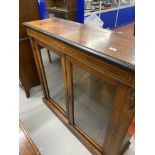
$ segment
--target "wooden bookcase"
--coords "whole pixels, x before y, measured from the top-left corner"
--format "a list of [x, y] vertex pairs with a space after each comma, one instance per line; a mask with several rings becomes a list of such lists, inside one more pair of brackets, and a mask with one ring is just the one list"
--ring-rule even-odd
[[46, 0], [46, 4], [47, 14], [53, 13], [52, 14], [56, 17], [66, 19], [74, 21], [76, 21], [77, 7], [76, 0]]
[[[129, 37], [123, 34], [118, 34], [112, 31], [95, 28], [66, 20], [62, 20], [58, 18], [53, 18], [25, 23], [27, 28], [27, 32], [30, 38], [37, 67], [44, 93], [43, 101], [58, 117], [81, 142], [91, 151], [93, 155], [122, 155], [127, 148], [129, 147], [130, 143], [129, 141], [132, 135], [130, 130], [134, 117], [134, 106], [135, 102], [134, 91], [135, 72], [134, 57], [134, 37]], [[45, 62], [40, 51], [40, 46], [50, 50], [52, 59], [52, 64]], [[113, 53], [109, 47], [115, 47], [117, 50]]]

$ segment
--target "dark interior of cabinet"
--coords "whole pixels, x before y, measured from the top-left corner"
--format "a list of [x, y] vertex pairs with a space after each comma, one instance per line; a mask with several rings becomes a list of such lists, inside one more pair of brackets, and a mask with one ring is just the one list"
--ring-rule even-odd
[[76, 9], [77, 11], [76, 7], [77, 9], [76, 4], [76, 0], [46, 0], [46, 5], [47, 13], [50, 14], [48, 13], [53, 13], [55, 17], [66, 19], [76, 21]]
[[67, 5], [67, 0], [46, 0], [46, 6], [49, 7], [66, 7]]
[[54, 9], [52, 10], [56, 9], [54, 10], [59, 9], [61, 10], [62, 9], [63, 10], [67, 10], [67, 0], [46, 0], [46, 5], [47, 9]]

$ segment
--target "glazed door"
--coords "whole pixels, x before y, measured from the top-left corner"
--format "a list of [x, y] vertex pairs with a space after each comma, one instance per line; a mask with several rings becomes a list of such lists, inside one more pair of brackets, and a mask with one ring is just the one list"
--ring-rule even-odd
[[115, 123], [118, 121], [118, 112], [121, 111], [121, 105], [123, 102], [125, 94], [127, 89], [122, 85], [118, 81], [112, 77], [102, 72], [95, 68], [84, 63], [74, 59], [70, 57], [67, 57], [67, 76], [68, 82], [67, 80], [69, 99], [69, 112], [70, 124], [78, 130], [86, 137], [94, 143], [95, 143], [96, 147], [100, 149], [100, 150], [104, 150], [104, 145], [111, 141], [112, 134], [113, 130], [113, 126], [117, 127]]
[[43, 47], [46, 45], [42, 45], [39, 41], [36, 41], [35, 44], [36, 51], [39, 65], [40, 70], [41, 74], [42, 83], [44, 92], [44, 97], [50, 101], [51, 101], [51, 103], [65, 115], [67, 115], [67, 109], [66, 102], [67, 98], [66, 93], [67, 92], [65, 88], [65, 70], [63, 69], [64, 67], [64, 57], [60, 50], [59, 52], [53, 48], [49, 50], [46, 48]]
[[[66, 102], [65, 89], [63, 76], [62, 65], [62, 60], [61, 56], [56, 53], [55, 53], [51, 51], [46, 51], [46, 49], [42, 49], [41, 51], [41, 55], [43, 64], [46, 77], [48, 88], [50, 99], [54, 101], [58, 106], [66, 112]], [[49, 59], [51, 59], [51, 63], [50, 61]], [[48, 52], [50, 53], [47, 53]]]
[[105, 136], [109, 121], [113, 106], [116, 94], [116, 86], [104, 80], [99, 77], [92, 74], [75, 65], [73, 65], [73, 79], [74, 105], [74, 124], [84, 132], [101, 147], [102, 147]]

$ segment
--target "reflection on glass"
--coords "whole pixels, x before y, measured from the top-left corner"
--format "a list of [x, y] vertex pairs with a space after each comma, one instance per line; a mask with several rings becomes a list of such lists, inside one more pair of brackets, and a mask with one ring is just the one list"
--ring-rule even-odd
[[51, 64], [49, 60], [49, 56], [46, 49], [42, 49], [41, 52], [41, 54], [43, 62], [45, 72], [48, 85], [50, 96], [64, 111], [66, 111], [66, 107], [65, 96], [64, 82], [62, 72], [61, 64], [61, 60], [60, 56], [54, 53], [50, 52], [51, 62]]
[[99, 12], [103, 12], [103, 10], [107, 10], [109, 11], [115, 8], [115, 9], [118, 8], [118, 9], [122, 7], [129, 7], [135, 4], [135, 0], [85, 0], [85, 16], [89, 16], [90, 14], [94, 12], [98, 13]]
[[74, 99], [74, 124], [80, 128], [83, 131], [99, 145], [100, 145], [102, 148], [104, 139], [110, 116], [111, 113], [114, 100], [116, 91], [116, 88], [112, 85], [81, 69], [75, 66], [73, 66], [73, 79]]

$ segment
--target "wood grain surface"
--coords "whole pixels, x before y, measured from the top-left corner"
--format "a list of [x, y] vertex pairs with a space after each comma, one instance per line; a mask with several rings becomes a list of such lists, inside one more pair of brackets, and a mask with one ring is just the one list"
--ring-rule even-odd
[[135, 46], [134, 37], [123, 34], [117, 33], [110, 30], [102, 29], [89, 26], [84, 24], [80, 24], [75, 22], [70, 21], [57, 18], [50, 18], [52, 19], [48, 19], [35, 21], [25, 23], [25, 25], [52, 37], [57, 35], [57, 39], [59, 39], [72, 45], [77, 45], [77, 47], [86, 49], [84, 50], [86, 51], [90, 51], [94, 54], [100, 55], [102, 58], [102, 56], [106, 58], [109, 57], [115, 61], [115, 60], [119, 61], [123, 64], [124, 63], [126, 63], [134, 68], [135, 64], [135, 56], [134, 58], [135, 52]]

